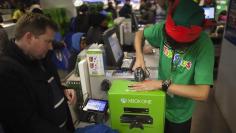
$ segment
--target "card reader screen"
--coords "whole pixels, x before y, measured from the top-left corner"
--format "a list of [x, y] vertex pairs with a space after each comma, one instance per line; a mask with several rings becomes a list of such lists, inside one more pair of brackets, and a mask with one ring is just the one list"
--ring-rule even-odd
[[85, 107], [87, 110], [93, 110], [102, 112], [105, 111], [107, 105], [107, 101], [100, 100], [90, 99], [89, 99]]

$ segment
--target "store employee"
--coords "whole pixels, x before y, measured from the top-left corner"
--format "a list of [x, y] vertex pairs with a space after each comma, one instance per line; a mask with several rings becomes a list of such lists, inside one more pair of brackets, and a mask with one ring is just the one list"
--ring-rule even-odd
[[214, 47], [209, 37], [202, 29], [204, 17], [204, 10], [191, 0], [176, 0], [170, 4], [166, 21], [148, 27], [143, 30], [136, 33], [135, 41], [136, 57], [136, 62], [133, 69], [140, 67], [145, 68], [144, 60], [141, 48], [141, 41], [143, 37], [154, 47], [160, 47], [159, 73], [158, 80], [150, 80], [134, 84], [132, 89], [139, 91], [143, 91], [161, 89], [161, 88], [167, 93], [166, 100], [166, 112], [165, 133], [190, 133], [192, 115], [196, 99], [202, 101], [207, 99], [210, 87], [213, 83]]

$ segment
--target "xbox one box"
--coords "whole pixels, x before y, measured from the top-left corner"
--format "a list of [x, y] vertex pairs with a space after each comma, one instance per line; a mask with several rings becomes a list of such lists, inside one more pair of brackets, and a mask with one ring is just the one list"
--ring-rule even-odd
[[114, 80], [108, 93], [109, 108], [110, 112], [111, 126], [113, 129], [117, 129], [120, 133], [162, 133], [164, 132], [165, 110], [165, 94], [164, 92], [160, 90], [150, 91], [136, 91], [130, 90], [129, 86], [134, 83], [133, 81], [123, 80]]

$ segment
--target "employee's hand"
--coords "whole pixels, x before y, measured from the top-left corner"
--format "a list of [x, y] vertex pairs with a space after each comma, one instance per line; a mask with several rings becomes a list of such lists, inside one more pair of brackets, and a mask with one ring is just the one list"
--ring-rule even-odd
[[141, 67], [142, 67], [144, 71], [145, 69], [145, 65], [143, 56], [136, 56], [136, 60], [134, 65], [132, 69], [134, 71], [136, 68]]
[[68, 100], [68, 104], [73, 105], [77, 104], [76, 103], [77, 98], [76, 93], [74, 89], [65, 89], [64, 92], [65, 95]]
[[135, 83], [130, 85], [130, 89], [132, 90], [139, 91], [147, 91], [156, 90], [161, 88], [162, 82], [161, 80], [146, 80], [141, 82]]

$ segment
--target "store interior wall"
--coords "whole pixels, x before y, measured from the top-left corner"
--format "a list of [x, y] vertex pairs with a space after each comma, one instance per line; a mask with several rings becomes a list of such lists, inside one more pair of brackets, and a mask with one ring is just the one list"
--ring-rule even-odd
[[236, 90], [235, 78], [236, 74], [236, 63], [234, 58], [236, 57], [236, 45], [232, 43], [225, 39], [224, 39], [222, 43], [221, 52], [220, 62], [218, 70], [218, 78], [216, 84], [215, 91], [215, 95], [216, 103], [218, 106], [223, 116], [230, 128], [232, 132], [236, 132], [236, 125], [235, 127], [236, 119], [236, 114], [235, 116], [236, 108], [236, 96], [235, 98]]

